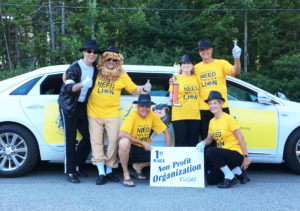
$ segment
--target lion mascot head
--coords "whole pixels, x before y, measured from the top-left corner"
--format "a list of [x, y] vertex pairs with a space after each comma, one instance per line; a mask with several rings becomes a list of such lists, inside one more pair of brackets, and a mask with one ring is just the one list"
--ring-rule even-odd
[[[121, 74], [123, 71], [122, 66], [124, 62], [124, 57], [119, 52], [117, 48], [113, 46], [111, 46], [107, 48], [101, 56], [99, 62], [97, 66], [100, 79], [105, 81], [108, 82], [113, 82], [120, 78]], [[114, 69], [108, 69], [105, 64], [106, 61], [110, 59], [115, 60], [117, 60], [116, 65]]]

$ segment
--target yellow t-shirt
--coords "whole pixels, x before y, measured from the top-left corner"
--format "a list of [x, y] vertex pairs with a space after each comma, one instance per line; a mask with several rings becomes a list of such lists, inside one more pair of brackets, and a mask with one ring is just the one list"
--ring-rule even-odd
[[242, 150], [238, 140], [234, 134], [232, 133], [236, 130], [240, 128], [237, 122], [234, 118], [234, 117], [224, 112], [223, 112], [222, 116], [217, 120], [214, 118], [210, 120], [208, 133], [212, 135], [213, 139], [217, 142], [217, 147], [223, 148], [231, 150], [234, 150], [243, 155]]
[[210, 91], [213, 91], [212, 90], [220, 92], [225, 100], [225, 102], [223, 106], [224, 108], [228, 107], [227, 93], [226, 80], [226, 75], [230, 75], [231, 74], [231, 70], [233, 66], [227, 61], [225, 60], [214, 59], [213, 63], [208, 64], [204, 64], [203, 62], [198, 63], [195, 67], [196, 74], [197, 78], [199, 81], [200, 91], [199, 106], [200, 110], [209, 110], [209, 108], [208, 104], [203, 101], [208, 98]]
[[119, 117], [120, 101], [121, 90], [124, 88], [131, 93], [137, 88], [136, 84], [132, 82], [131, 78], [129, 77], [127, 73], [122, 73], [120, 78], [114, 82], [110, 83], [100, 79], [99, 75], [97, 76], [95, 84], [88, 101], [87, 108], [87, 113], [89, 117], [104, 118]]
[[[120, 130], [124, 131], [128, 133], [134, 138], [144, 142], [148, 141], [150, 135], [151, 129], [157, 133], [158, 134], [164, 131], [167, 127], [156, 114], [152, 111], [150, 111], [149, 115], [144, 118], [140, 117], [137, 110], [136, 111], [132, 111], [127, 118], [126, 118], [121, 126]], [[141, 145], [133, 143], [130, 143], [138, 146], [142, 146]]]
[[[199, 86], [196, 75], [195, 74], [189, 77], [186, 77], [180, 74], [178, 77], [177, 83], [179, 83], [178, 98], [179, 104], [183, 105], [181, 107], [173, 106], [172, 109], [172, 121], [181, 120], [200, 120], [200, 113], [198, 104], [199, 96]], [[173, 87], [171, 84], [168, 91], [172, 92]]]

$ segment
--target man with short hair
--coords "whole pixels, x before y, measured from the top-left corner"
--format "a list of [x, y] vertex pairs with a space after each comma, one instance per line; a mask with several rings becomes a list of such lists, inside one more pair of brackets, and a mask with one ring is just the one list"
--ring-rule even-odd
[[212, 44], [209, 39], [201, 39], [198, 43], [199, 54], [203, 61], [195, 65], [195, 69], [200, 88], [199, 97], [199, 106], [201, 118], [201, 135], [202, 139], [206, 138], [208, 133], [208, 126], [210, 121], [213, 117], [213, 115], [210, 111], [208, 105], [204, 102], [208, 97], [211, 90], [219, 91], [225, 99], [223, 111], [229, 114], [228, 102], [227, 97], [226, 75], [239, 75], [241, 68], [240, 57], [241, 53], [241, 49], [237, 45], [237, 41], [234, 42], [234, 47], [232, 52], [234, 59], [234, 65], [231, 65], [228, 61], [220, 59], [214, 59], [212, 56], [214, 46]]
[[[65, 139], [65, 172], [67, 175], [67, 179], [72, 183], [79, 183], [80, 181], [78, 177], [83, 176], [87, 177], [87, 175], [80, 170], [84, 165], [91, 148], [90, 143], [90, 138], [88, 126], [87, 113], [86, 105], [97, 75], [97, 70], [95, 62], [100, 51], [95, 40], [89, 40], [85, 43], [84, 47], [79, 49], [83, 54], [83, 58], [76, 61], [70, 66], [64, 75], [64, 83], [61, 88], [58, 100], [59, 108], [63, 124]], [[77, 129], [83, 137], [76, 148], [76, 137]]]
[[123, 123], [120, 129], [119, 136], [120, 140], [119, 145], [119, 155], [123, 171], [124, 178], [123, 185], [127, 187], [134, 187], [135, 185], [131, 178], [128, 169], [128, 162], [131, 162], [135, 176], [139, 179], [147, 179], [142, 173], [142, 169], [150, 165], [151, 149], [151, 141], [149, 137], [150, 135], [151, 129], [158, 134], [163, 132], [165, 137], [166, 146], [169, 147], [171, 143], [171, 135], [169, 130], [167, 127], [153, 111], [151, 111], [151, 105], [154, 105], [156, 103], [151, 102], [151, 97], [147, 94], [143, 94], [139, 96], [138, 101], [134, 101], [133, 104], [137, 104], [137, 110], [130, 113]]

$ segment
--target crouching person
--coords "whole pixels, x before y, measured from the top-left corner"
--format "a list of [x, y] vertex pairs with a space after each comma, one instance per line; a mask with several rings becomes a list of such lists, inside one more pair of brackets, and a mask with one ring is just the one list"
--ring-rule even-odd
[[153, 111], [151, 111], [151, 105], [154, 105], [156, 103], [151, 102], [151, 97], [147, 94], [143, 94], [139, 96], [138, 101], [134, 101], [133, 104], [137, 104], [137, 110], [130, 113], [123, 123], [120, 129], [119, 138], [120, 138], [119, 145], [119, 156], [123, 170], [124, 180], [123, 185], [127, 187], [134, 187], [135, 185], [130, 176], [128, 168], [128, 162], [132, 163], [134, 173], [138, 179], [147, 179], [142, 173], [143, 168], [150, 165], [151, 147], [151, 141], [149, 137], [151, 129], [158, 134], [163, 132], [165, 137], [166, 146], [169, 147], [171, 143], [171, 135], [169, 130], [167, 127]]
[[234, 117], [222, 111], [222, 108], [225, 100], [218, 91], [210, 91], [207, 101], [205, 100], [214, 116], [214, 118], [210, 120], [209, 127], [208, 136], [196, 146], [196, 149], [203, 152], [206, 145], [210, 145], [213, 140], [217, 142], [217, 147], [213, 146], [207, 147], [205, 150], [205, 157], [206, 177], [208, 184], [213, 185], [219, 183], [218, 188], [228, 188], [237, 183], [237, 178], [243, 184], [249, 181], [249, 179], [243, 170], [247, 169], [251, 162], [248, 156], [248, 154], [245, 141], [238, 124]]

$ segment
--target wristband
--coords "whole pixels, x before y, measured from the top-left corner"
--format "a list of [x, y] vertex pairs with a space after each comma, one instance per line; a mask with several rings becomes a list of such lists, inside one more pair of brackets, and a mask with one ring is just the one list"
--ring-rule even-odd
[[244, 158], [249, 156], [247, 155], [243, 155]]

